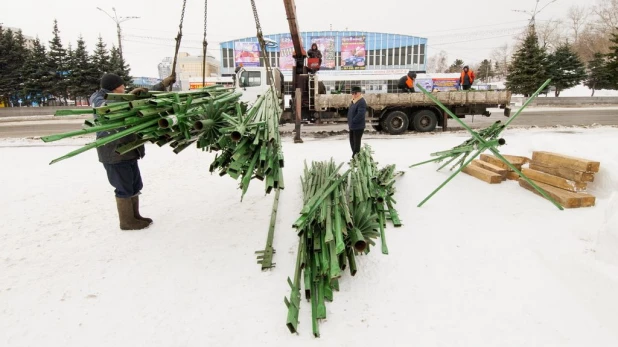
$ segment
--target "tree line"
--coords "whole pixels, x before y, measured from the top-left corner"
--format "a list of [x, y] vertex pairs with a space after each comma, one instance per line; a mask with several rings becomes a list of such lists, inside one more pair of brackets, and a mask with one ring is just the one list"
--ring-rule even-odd
[[[582, 83], [591, 89], [593, 97], [596, 89], [618, 89], [618, 0], [597, 0], [595, 4], [574, 6], [569, 9], [565, 18], [548, 20], [530, 24], [519, 37], [519, 43], [514, 47], [505, 44], [492, 52], [491, 59], [485, 59], [480, 63], [469, 66], [476, 72], [477, 79], [487, 82], [495, 78], [507, 81], [507, 88], [518, 94], [530, 95], [548, 78], [552, 79], [551, 86], [555, 87], [555, 96], [559, 96], [561, 91]], [[459, 58], [449, 66], [446, 52], [442, 51], [431, 57], [428, 63], [428, 72], [459, 72], [465, 63]]]
[[56, 104], [54, 105], [67, 105], [67, 99], [88, 101], [89, 96], [94, 92], [99, 89], [100, 79], [103, 74], [110, 72], [115, 73], [122, 77], [126, 85], [131, 85], [130, 67], [126, 63], [115, 46], [108, 50], [106, 45], [100, 36], [93, 52], [89, 52], [82, 37], [78, 38], [74, 49], [70, 42], [65, 48], [61, 41], [57, 21], [54, 20], [52, 40], [48, 42], [47, 46], [37, 38], [28, 43], [20, 30], [15, 32], [10, 29], [4, 29], [0, 24], [0, 100], [6, 105], [19, 105], [19, 100], [23, 106]]

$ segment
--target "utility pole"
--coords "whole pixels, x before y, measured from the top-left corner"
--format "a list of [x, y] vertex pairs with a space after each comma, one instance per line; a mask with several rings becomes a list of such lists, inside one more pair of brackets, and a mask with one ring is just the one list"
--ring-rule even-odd
[[113, 12], [115, 16], [111, 16], [108, 12], [98, 7], [96, 8], [104, 13], [113, 20], [116, 24], [117, 30], [118, 44], [119, 54], [122, 61], [124, 61], [122, 47], [121, 38], [122, 36], [120, 23], [122, 23], [131, 19], [139, 19], [140, 17], [133, 16], [125, 17], [118, 17], [118, 16], [114, 7], [112, 7]]
[[536, 0], [535, 7], [533, 11], [521, 10], [513, 10], [513, 12], [518, 12], [527, 14], [531, 16], [529, 22], [529, 26], [534, 27], [535, 27], [535, 20], [537, 15], [541, 12], [548, 6], [553, 3], [557, 1], [558, 0], [552, 0], [547, 3], [541, 8], [539, 9], [540, 0]]

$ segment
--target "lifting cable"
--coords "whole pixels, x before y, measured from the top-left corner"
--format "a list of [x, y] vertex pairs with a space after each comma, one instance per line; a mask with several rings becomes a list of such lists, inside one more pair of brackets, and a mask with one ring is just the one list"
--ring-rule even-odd
[[206, 39], [207, 33], [207, 0], [205, 0], [204, 9], [204, 25], [203, 46], [203, 55], [202, 76], [202, 87], [205, 87], [206, 67], [206, 62], [207, 48], [208, 44]]
[[255, 2], [254, 0], [250, 0], [251, 2], [253, 12], [255, 21], [256, 22], [257, 36], [259, 42], [262, 55], [264, 60], [264, 64], [266, 69], [267, 81], [268, 85], [274, 86], [273, 82], [273, 78], [272, 71], [270, 63], [269, 58], [266, 51], [266, 44], [264, 40]]
[[[182, 37], [182, 28], [184, 19], [186, 4], [186, 0], [183, 0], [183, 4], [182, 9], [180, 22], [179, 27], [179, 31], [176, 38], [175, 37], [176, 43], [175, 50], [172, 67], [171, 76], [175, 76], [176, 65], [181, 41]], [[170, 84], [170, 91], [172, 86]]]

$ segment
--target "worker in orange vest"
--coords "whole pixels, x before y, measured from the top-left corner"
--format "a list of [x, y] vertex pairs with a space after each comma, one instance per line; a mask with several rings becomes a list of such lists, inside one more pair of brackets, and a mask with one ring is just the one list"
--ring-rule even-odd
[[470, 70], [468, 66], [466, 65], [461, 73], [460, 80], [460, 86], [461, 86], [463, 90], [469, 90], [474, 82], [475, 76], [474, 72]]
[[403, 76], [399, 81], [398, 86], [398, 88], [404, 91], [404, 92], [413, 93], [415, 92], [414, 84], [415, 86], [415, 80], [417, 76], [415, 72], [411, 71], [409, 71], [407, 75]]

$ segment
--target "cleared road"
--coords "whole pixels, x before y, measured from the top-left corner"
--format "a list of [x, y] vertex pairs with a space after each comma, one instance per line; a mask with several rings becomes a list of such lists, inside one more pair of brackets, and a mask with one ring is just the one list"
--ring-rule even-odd
[[[618, 125], [618, 107], [610, 108], [574, 108], [570, 109], [530, 108], [523, 111], [511, 125], [519, 127], [537, 126], [541, 127], [552, 126], [585, 126], [594, 124], [607, 125]], [[4, 119], [0, 123], [0, 138], [13, 138], [36, 137], [76, 130], [80, 129], [85, 117], [58, 118], [48, 117], [42, 117], [37, 120], [31, 120], [39, 117], [23, 117], [18, 120]], [[489, 117], [477, 116], [464, 118], [465, 122], [475, 128], [482, 128], [498, 120], [505, 122], [509, 119], [504, 117], [501, 110], [494, 110], [493, 115]], [[303, 125], [302, 131], [306, 133], [325, 132], [335, 132], [347, 129], [347, 124], [327, 124], [325, 125]], [[292, 132], [295, 127], [291, 124], [286, 124], [281, 127], [282, 132]], [[449, 129], [455, 130], [461, 127], [455, 120], [449, 120]]]

